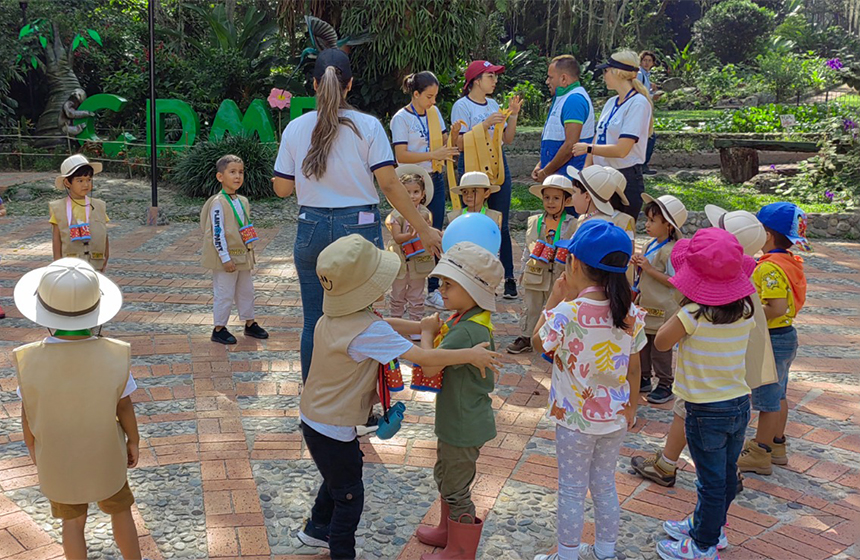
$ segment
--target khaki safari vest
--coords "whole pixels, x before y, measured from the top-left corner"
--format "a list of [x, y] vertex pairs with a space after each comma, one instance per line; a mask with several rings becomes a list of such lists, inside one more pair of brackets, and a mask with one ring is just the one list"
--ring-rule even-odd
[[[680, 308], [679, 303], [682, 297], [676, 288], [666, 286], [644, 272], [640, 274], [638, 288], [640, 292], [636, 301], [637, 305], [647, 312], [645, 319], [645, 332], [649, 334], [655, 334], [665, 321], [674, 316]], [[675, 242], [671, 241], [656, 251], [652, 264], [657, 270], [665, 273], [669, 263], [671, 252]]]
[[[523, 269], [523, 275], [522, 284], [524, 289], [545, 292], [551, 291], [553, 284], [564, 271], [565, 264], [553, 261], [547, 264], [527, 256], [531, 253], [537, 240], [540, 239], [546, 241], [546, 213], [529, 216], [527, 224], [525, 251], [528, 251]], [[571, 239], [578, 223], [575, 218], [565, 213], [563, 218], [560, 222], [561, 235], [559, 239], [567, 240]], [[538, 222], [542, 215], [541, 225], [541, 231], [538, 231]]]
[[96, 270], [100, 270], [104, 267], [107, 238], [107, 224], [106, 205], [104, 201], [94, 198], [90, 198], [91, 206], [89, 224], [91, 239], [87, 242], [71, 240], [67, 210], [67, 203], [68, 197], [62, 199], [51, 201], [49, 207], [57, 222], [61, 243], [62, 257], [75, 257], [89, 262]]
[[[200, 213], [200, 222], [203, 234], [203, 245], [201, 263], [203, 267], [212, 270], [223, 270], [223, 265], [213, 242], [213, 225], [211, 221], [211, 205], [217, 200], [222, 207], [223, 225], [229, 255], [237, 270], [252, 270], [256, 262], [252, 242], [250, 248], [244, 244], [239, 231], [239, 225], [229, 203], [224, 199], [224, 195], [218, 193], [207, 200]], [[247, 197], [238, 195], [233, 203], [241, 203], [249, 215], [244, 218], [250, 224], [250, 207]]]
[[[406, 265], [406, 268], [412, 278], [427, 277], [435, 267], [436, 263], [435, 259], [432, 253], [425, 249], [424, 253], [406, 259], [401, 246], [392, 237], [387, 244], [386, 249], [399, 255], [402, 263]], [[393, 209], [386, 220], [386, 225], [390, 231], [389, 223], [394, 222], [398, 223], [402, 232], [408, 222], [405, 219], [396, 209]], [[432, 214], [425, 206], [421, 205], [418, 207], [419, 215], [426, 220], [428, 224], [432, 224]]]

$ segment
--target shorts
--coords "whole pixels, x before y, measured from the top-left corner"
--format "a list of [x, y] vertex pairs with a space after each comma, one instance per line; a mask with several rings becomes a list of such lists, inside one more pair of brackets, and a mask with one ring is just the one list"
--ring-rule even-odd
[[797, 354], [798, 342], [797, 331], [792, 325], [769, 330], [773, 350], [777, 375], [776, 383], [761, 386], [752, 390], [752, 406], [754, 410], [761, 412], [779, 412], [781, 401], [786, 399], [789, 372], [791, 365]]
[[[129, 509], [135, 502], [134, 497], [126, 480], [125, 485], [114, 495], [104, 500], [98, 502], [98, 506], [105, 514], [114, 515], [120, 513]], [[86, 515], [88, 511], [88, 504], [63, 504], [50, 501], [52, 513], [53, 517], [65, 520], [71, 520]]]
[[686, 414], [685, 400], [677, 396], [675, 396], [673, 407], [673, 413], [677, 416], [686, 421]]

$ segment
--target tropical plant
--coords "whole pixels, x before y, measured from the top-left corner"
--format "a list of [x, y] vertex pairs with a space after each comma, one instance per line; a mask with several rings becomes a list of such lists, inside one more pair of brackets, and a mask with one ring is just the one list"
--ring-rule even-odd
[[700, 73], [702, 54], [692, 48], [692, 42], [685, 44], [684, 49], [680, 49], [672, 42], [674, 53], [662, 56], [666, 68], [667, 74], [672, 77], [679, 78], [686, 83], [691, 83]]
[[821, 90], [838, 82], [837, 75], [833, 70], [829, 69], [825, 60], [812, 54], [780, 53], [771, 51], [756, 58], [763, 83], [776, 97], [777, 102], [782, 102], [793, 99], [798, 99], [804, 94]]
[[748, 107], [725, 113], [716, 119], [706, 121], [703, 130], [710, 132], [749, 133], [773, 133], [786, 131], [781, 124], [781, 116], [790, 115], [794, 117], [795, 123], [791, 128], [791, 132], [800, 133], [806, 133], [825, 132], [831, 128], [831, 120], [836, 119], [849, 119], [853, 109], [846, 108], [834, 103], [828, 104], [802, 105], [801, 106], [772, 104], [753, 107]]
[[705, 14], [694, 26], [694, 33], [698, 48], [706, 52], [711, 52], [723, 63], [738, 63], [748, 61], [759, 52], [774, 26], [774, 13], [766, 8], [760, 6], [749, 0], [726, 0], [713, 6]]

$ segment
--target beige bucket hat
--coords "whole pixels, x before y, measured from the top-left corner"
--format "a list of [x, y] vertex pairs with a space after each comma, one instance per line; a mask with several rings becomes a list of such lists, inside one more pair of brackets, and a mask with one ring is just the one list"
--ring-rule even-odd
[[688, 212], [685, 206], [679, 199], [672, 195], [663, 195], [657, 198], [652, 197], [646, 193], [642, 193], [642, 199], [647, 203], [654, 202], [658, 207], [662, 215], [679, 233], [686, 221], [688, 216]]
[[19, 311], [28, 319], [42, 326], [52, 329], [73, 330], [86, 329], [101, 325], [113, 318], [119, 311], [122, 305], [122, 294], [118, 286], [105, 276], [95, 270], [88, 262], [75, 258], [62, 258], [45, 267], [28, 272], [19, 280], [14, 289], [14, 302]]
[[394, 169], [399, 179], [406, 175], [413, 174], [421, 176], [424, 183], [425, 197], [425, 202], [428, 203], [433, 199], [434, 191], [434, 186], [433, 181], [428, 171], [422, 166], [415, 164], [403, 164]]
[[357, 233], [336, 240], [322, 251], [318, 257], [316, 272], [324, 289], [323, 312], [331, 317], [338, 317], [357, 312], [370, 306], [389, 289], [400, 272], [401, 260], [398, 254], [380, 249]]
[[544, 188], [553, 188], [561, 190], [568, 194], [570, 196], [572, 196], [574, 192], [572, 183], [570, 179], [562, 175], [549, 175], [544, 180], [542, 184], [535, 184], [529, 187], [529, 192], [538, 198], [542, 198], [542, 192]]
[[576, 177], [589, 193], [596, 207], [603, 213], [609, 215], [613, 214], [615, 210], [609, 201], [615, 193], [619, 194], [623, 204], [629, 204], [625, 194], [627, 181], [623, 174], [614, 168], [592, 165], [580, 171], [572, 166], [568, 166], [567, 170], [571, 177]]
[[434, 277], [447, 278], [460, 284], [482, 309], [494, 312], [496, 307], [495, 289], [502, 280], [504, 273], [502, 265], [498, 258], [487, 250], [471, 242], [464, 241], [456, 244], [446, 251], [430, 275]]
[[729, 211], [714, 205], [705, 205], [705, 212], [712, 226], [725, 230], [734, 235], [742, 246], [745, 254], [753, 257], [763, 246], [766, 240], [766, 232], [762, 224], [755, 215], [745, 210]]
[[478, 171], [464, 173], [462, 176], [459, 184], [450, 189], [453, 194], [457, 195], [462, 194], [463, 189], [472, 188], [484, 188], [489, 189], [491, 194], [500, 191], [501, 187], [498, 185], [491, 184], [489, 178], [485, 173]]
[[102, 172], [103, 166], [100, 162], [91, 162], [82, 154], [75, 154], [65, 159], [61, 165], [60, 175], [55, 178], [55, 189], [62, 190], [65, 188], [64, 179], [68, 177], [81, 167], [87, 165], [92, 166], [94, 175]]

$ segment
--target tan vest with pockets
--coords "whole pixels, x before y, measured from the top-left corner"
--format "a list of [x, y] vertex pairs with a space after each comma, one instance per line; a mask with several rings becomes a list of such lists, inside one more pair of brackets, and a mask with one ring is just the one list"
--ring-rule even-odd
[[68, 197], [62, 199], [51, 201], [49, 207], [57, 222], [57, 226], [60, 234], [62, 257], [75, 257], [87, 261], [97, 270], [101, 270], [105, 263], [105, 257], [107, 234], [107, 224], [106, 205], [104, 201], [94, 198], [90, 198], [91, 206], [89, 224], [91, 238], [86, 244], [82, 241], [72, 241], [70, 236], [67, 209], [67, 203]]
[[316, 325], [314, 333], [314, 351], [307, 380], [301, 395], [300, 408], [303, 415], [315, 422], [340, 426], [357, 426], [366, 422], [373, 405], [378, 402], [377, 381], [379, 363], [371, 359], [357, 363], [348, 355], [348, 347], [355, 338], [374, 322], [382, 320], [368, 309], [340, 317], [322, 316]]
[[[222, 207], [224, 220], [223, 227], [231, 260], [238, 270], [252, 270], [255, 264], [255, 255], [252, 242], [250, 249], [243, 243], [239, 229], [239, 225], [229, 203], [225, 200], [223, 195], [219, 193], [209, 198], [203, 206], [200, 216], [200, 222], [203, 234], [203, 245], [201, 263], [203, 267], [212, 270], [223, 271], [223, 265], [213, 242], [213, 232], [211, 220], [211, 206], [217, 199]], [[250, 223], [250, 206], [247, 198], [238, 194], [234, 204], [241, 202], [248, 214], [244, 219]]]
[[[648, 313], [645, 319], [645, 332], [649, 334], [655, 334], [665, 321], [675, 315], [679, 309], [679, 303], [682, 296], [675, 288], [666, 286], [643, 271], [640, 275], [638, 288], [640, 292], [636, 304]], [[656, 251], [652, 265], [659, 271], [665, 273], [668, 266], [671, 252], [675, 242], [671, 241]]]
[[[524, 259], [522, 284], [524, 289], [546, 292], [551, 291], [553, 284], [564, 270], [565, 265], [554, 261], [550, 263], [544, 263], [530, 257], [534, 245], [538, 239], [546, 240], [545, 213], [530, 216], [527, 221], [526, 242], [524, 250]], [[560, 223], [561, 233], [560, 239], [568, 240], [572, 237], [576, 227], [576, 218], [565, 213]], [[544, 217], [541, 224], [541, 231], [538, 231], [538, 220], [543, 215]]]
[[[386, 249], [399, 255], [402, 263], [404, 263], [411, 277], [415, 278], [428, 276], [435, 267], [436, 263], [433, 254], [425, 249], [424, 253], [415, 256], [407, 260], [403, 253], [401, 245], [395, 242], [392, 237], [387, 244]], [[391, 230], [390, 224], [396, 221], [399, 225], [402, 232], [408, 222], [405, 219], [396, 209], [393, 209], [385, 221], [386, 227]], [[432, 214], [423, 204], [418, 207], [419, 214], [424, 218], [428, 225], [432, 225]]]
[[40, 487], [49, 500], [63, 504], [81, 504], [101, 501], [114, 495], [125, 485], [127, 477], [127, 459], [125, 435], [116, 417], [116, 409], [128, 379], [131, 362], [130, 344], [113, 339], [100, 339], [57, 343], [36, 342], [14, 349], [14, 356], [23, 403], [29, 426], [35, 438], [35, 454]]
[[747, 385], [752, 389], [765, 385], [777, 382], [777, 375], [774, 357], [766, 317], [760, 299], [754, 293], [751, 298], [753, 304], [755, 325], [750, 334], [745, 357], [746, 377]]

